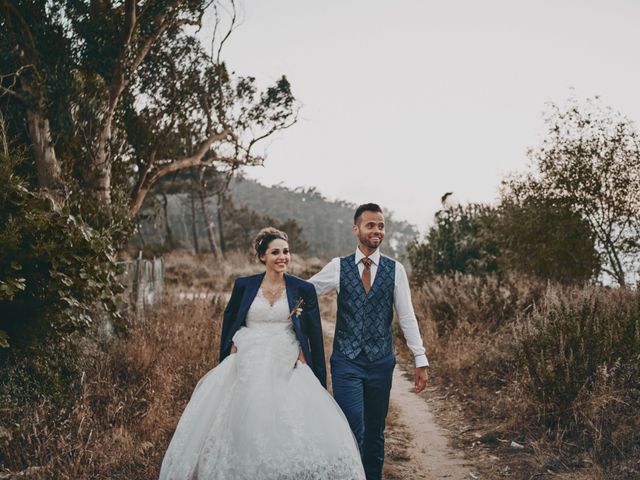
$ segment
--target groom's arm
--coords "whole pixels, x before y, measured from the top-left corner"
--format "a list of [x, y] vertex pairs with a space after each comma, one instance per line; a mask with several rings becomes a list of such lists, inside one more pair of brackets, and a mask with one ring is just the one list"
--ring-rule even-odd
[[413, 307], [411, 299], [411, 293], [409, 283], [406, 272], [402, 264], [396, 261], [396, 279], [394, 289], [394, 306], [398, 315], [399, 323], [404, 335], [407, 345], [413, 354], [416, 368], [415, 375], [415, 383], [416, 393], [418, 393], [426, 388], [427, 380], [427, 375], [426, 368], [429, 365], [422, 339]]
[[314, 285], [317, 295], [322, 295], [331, 291], [339, 289], [340, 275], [340, 258], [336, 257], [329, 262], [322, 270], [311, 277], [308, 281]]

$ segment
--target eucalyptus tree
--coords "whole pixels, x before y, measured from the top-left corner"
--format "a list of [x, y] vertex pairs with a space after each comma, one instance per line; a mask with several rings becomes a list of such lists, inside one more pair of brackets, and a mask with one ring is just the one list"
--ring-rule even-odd
[[131, 218], [137, 213], [152, 185], [165, 175], [178, 170], [225, 163], [234, 166], [261, 164], [262, 158], [255, 150], [259, 141], [295, 122], [296, 104], [288, 81], [284, 76], [264, 92], [259, 92], [253, 77], [239, 77], [230, 72], [220, 54], [222, 45], [235, 25], [235, 5], [229, 1], [224, 11], [231, 12], [228, 30], [219, 35], [217, 51], [207, 52], [196, 35], [207, 9], [220, 7], [222, 2], [215, 0], [46, 0], [0, 0], [0, 80], [1, 110], [7, 118], [11, 137], [29, 150], [35, 167], [33, 173], [39, 187], [60, 205], [75, 198], [82, 207], [104, 211], [109, 219], [116, 215]]
[[[49, 329], [64, 335], [89, 326], [100, 302], [110, 312], [116, 312], [116, 295], [121, 290], [115, 254], [133, 232], [134, 219], [152, 186], [169, 173], [212, 168], [227, 171], [264, 161], [257, 150], [260, 141], [295, 122], [297, 107], [286, 77], [260, 92], [253, 77], [236, 76], [222, 59], [222, 48], [236, 24], [234, 0], [0, 0], [0, 120], [1, 128], [0, 175], [4, 183], [0, 203], [0, 295], [0, 347], [7, 347], [9, 337], [17, 344], [39, 343]], [[213, 47], [209, 53], [197, 36], [208, 8], [214, 11]]]

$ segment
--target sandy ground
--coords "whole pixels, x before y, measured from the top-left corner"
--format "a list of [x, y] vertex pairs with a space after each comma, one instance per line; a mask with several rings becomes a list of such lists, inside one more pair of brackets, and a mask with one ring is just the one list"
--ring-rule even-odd
[[[446, 431], [436, 423], [429, 406], [420, 395], [428, 394], [428, 391], [419, 395], [415, 395], [413, 382], [405, 377], [400, 371], [399, 367], [395, 367], [391, 397], [393, 411], [388, 423], [387, 442], [388, 450], [385, 473], [388, 479], [440, 479], [459, 480], [479, 478], [472, 465], [455, 449], [451, 447]], [[399, 457], [393, 454], [393, 447], [399, 442], [398, 437], [404, 437], [405, 455]]]

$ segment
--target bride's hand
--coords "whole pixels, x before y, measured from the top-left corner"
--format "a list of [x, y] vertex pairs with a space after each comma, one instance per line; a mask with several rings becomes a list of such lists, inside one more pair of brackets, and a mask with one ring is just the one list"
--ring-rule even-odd
[[233, 354], [237, 352], [237, 348], [233, 342], [231, 348], [230, 353]]
[[297, 366], [297, 362], [299, 362], [303, 364], [306, 364], [306, 362], [303, 351], [300, 348], [296, 364]]

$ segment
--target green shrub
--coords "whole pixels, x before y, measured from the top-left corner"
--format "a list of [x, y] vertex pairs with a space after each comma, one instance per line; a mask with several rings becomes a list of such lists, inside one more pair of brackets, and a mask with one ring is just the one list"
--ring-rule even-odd
[[497, 271], [497, 248], [495, 240], [490, 232], [496, 214], [494, 209], [486, 205], [480, 204], [469, 204], [467, 205], [447, 206], [435, 214], [435, 225], [430, 228], [422, 243], [416, 241], [410, 244], [407, 249], [407, 255], [411, 264], [413, 279], [419, 284], [436, 275], [456, 273], [481, 274], [493, 273]]
[[566, 203], [559, 199], [531, 197], [520, 199], [514, 194], [503, 193], [503, 198], [498, 209], [498, 219], [495, 223], [494, 235], [500, 251], [499, 258], [500, 270], [522, 274], [540, 279], [567, 284], [585, 283], [597, 277], [600, 270], [600, 259], [595, 244], [595, 237], [587, 221], [569, 207]]
[[68, 336], [87, 327], [99, 311], [116, 313], [118, 295], [122, 290], [110, 232], [97, 230], [91, 227], [78, 215], [73, 214], [69, 205], [59, 208], [44, 194], [31, 190], [27, 181], [16, 174], [20, 159], [15, 157], [9, 158], [0, 155], [0, 234], [0, 346], [0, 359], [6, 358], [9, 348], [34, 352], [42, 342], [69, 340]]

